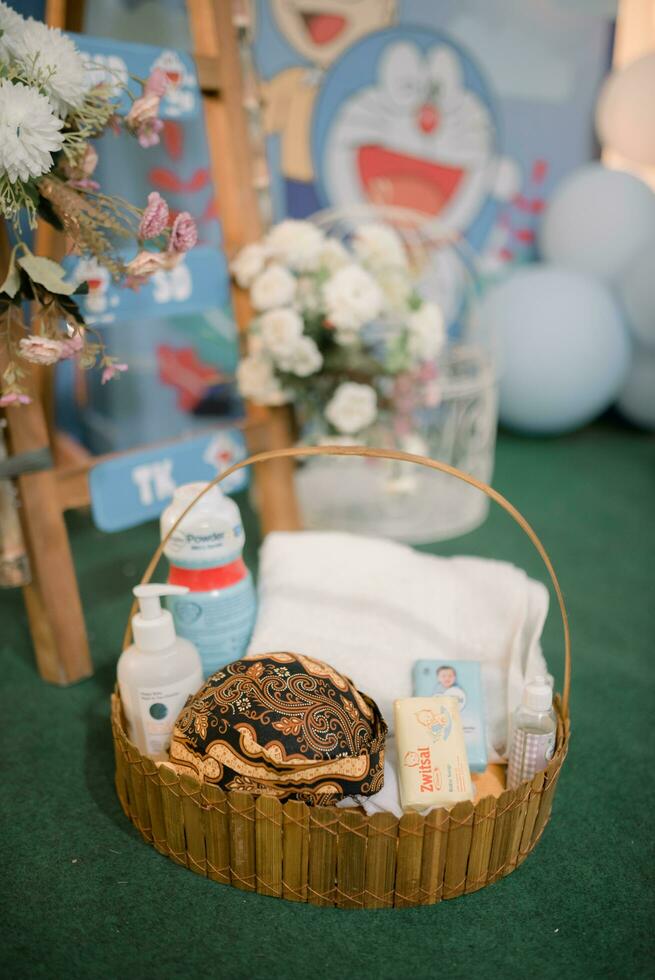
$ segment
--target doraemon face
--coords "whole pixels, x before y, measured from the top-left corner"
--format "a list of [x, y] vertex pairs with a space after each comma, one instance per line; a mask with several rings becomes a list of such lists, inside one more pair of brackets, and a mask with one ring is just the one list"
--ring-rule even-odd
[[349, 46], [367, 34], [387, 26], [393, 21], [397, 0], [272, 0], [273, 12], [279, 29], [291, 45], [303, 56], [320, 67], [326, 67], [342, 54]]
[[487, 198], [496, 192], [500, 162], [495, 149], [495, 127], [488, 101], [467, 83], [464, 59], [455, 47], [436, 37], [431, 47], [398, 35], [383, 45], [377, 59], [374, 83], [355, 91], [338, 106], [325, 140], [324, 190], [331, 206], [364, 203], [410, 208], [421, 212], [449, 229], [465, 232], [481, 210]]
[[165, 72], [170, 87], [174, 88], [180, 85], [184, 77], [185, 71], [184, 64], [175, 51], [171, 50], [166, 50], [161, 53], [153, 64], [153, 68], [157, 67], [161, 69]]

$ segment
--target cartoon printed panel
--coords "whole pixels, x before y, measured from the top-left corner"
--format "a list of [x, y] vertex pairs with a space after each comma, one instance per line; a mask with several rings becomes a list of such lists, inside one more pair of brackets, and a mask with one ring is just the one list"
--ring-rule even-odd
[[88, 396], [82, 419], [82, 438], [94, 453], [120, 451], [184, 436], [207, 425], [212, 419], [237, 420], [243, 416], [243, 407], [234, 383], [237, 355], [235, 328], [229, 312], [216, 309], [200, 314], [123, 322], [98, 329], [111, 354], [130, 365], [118, 382], [102, 385], [98, 372], [87, 373]]
[[439, 0], [275, 0], [257, 5], [255, 58], [262, 80], [269, 157], [273, 178], [276, 216], [305, 217], [319, 208], [367, 204], [411, 207], [463, 238], [478, 252], [482, 271], [493, 272], [505, 262], [525, 260], [533, 255], [535, 222], [550, 189], [561, 176], [594, 154], [592, 118], [597, 88], [607, 68], [611, 33], [611, 4], [571, 4], [561, 0]]
[[[171, 85], [162, 102], [163, 127], [160, 144], [145, 150], [125, 134], [108, 133], [96, 143], [99, 159], [96, 175], [104, 191], [143, 207], [149, 193], [157, 189], [170, 204], [171, 220], [182, 210], [190, 212], [198, 225], [199, 243], [174, 270], [160, 270], [137, 292], [112, 282], [109, 272], [95, 261], [69, 256], [65, 261], [75, 281], [88, 281], [89, 293], [79, 298], [86, 321], [102, 335], [110, 353], [130, 366], [115, 385], [103, 385], [92, 371], [86, 378], [87, 396], [80, 421], [76, 421], [70, 391], [72, 380], [60, 371], [58, 404], [61, 418], [95, 452], [113, 452], [189, 434], [213, 419], [233, 419], [244, 414], [234, 381], [238, 347], [230, 300], [229, 275], [211, 175], [201, 98], [193, 62], [187, 54], [151, 46], [78, 36], [76, 40], [87, 56], [93, 79], [147, 77], [156, 66], [167, 72]], [[122, 111], [128, 109], [129, 99], [123, 100]]]
[[229, 303], [229, 275], [226, 261], [222, 253], [206, 246], [196, 246], [172, 270], [159, 270], [136, 291], [115, 283], [107, 269], [93, 258], [66, 257], [63, 262], [75, 283], [88, 282], [88, 294], [77, 297], [87, 324], [94, 326], [106, 325], [137, 316], [153, 316], [202, 312], [209, 309], [226, 307]]
[[160, 107], [160, 116], [164, 119], [186, 120], [200, 115], [202, 106], [194, 62], [188, 54], [175, 50], [157, 48], [146, 45], [115, 42], [108, 39], [71, 34], [87, 61], [88, 73], [93, 83], [114, 82], [127, 87], [117, 111], [122, 115], [129, 111], [132, 99], [140, 92], [140, 86], [133, 78], [145, 80], [155, 68], [160, 68], [167, 74], [169, 85]]

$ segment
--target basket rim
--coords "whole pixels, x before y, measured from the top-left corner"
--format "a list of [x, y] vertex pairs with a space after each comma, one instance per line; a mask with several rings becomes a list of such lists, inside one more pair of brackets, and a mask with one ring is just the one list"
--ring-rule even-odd
[[[506, 807], [515, 799], [522, 798], [533, 785], [536, 779], [553, 778], [558, 774], [566, 757], [570, 735], [570, 720], [563, 715], [561, 697], [558, 692], [554, 697], [553, 704], [557, 719], [556, 741], [554, 751], [547, 767], [530, 779], [523, 781], [513, 789], [506, 788], [497, 797], [490, 793], [474, 801], [463, 801], [452, 807], [435, 807], [422, 814], [415, 811], [404, 811], [405, 814], [412, 812], [424, 822], [434, 813], [445, 811], [451, 813], [454, 809], [471, 807], [474, 815], [482, 803], [492, 797], [497, 800], [504, 799]], [[165, 769], [174, 779], [180, 779], [181, 775], [170, 761], [155, 761], [149, 756], [141, 752], [128, 736], [124, 712], [117, 683], [111, 696], [111, 722], [114, 735], [124, 740], [134, 756], [142, 765], [145, 760], [147, 767], [154, 766], [158, 769]], [[278, 799], [272, 794], [263, 792], [259, 794], [227, 789], [190, 772], [184, 772], [183, 777], [189, 786], [210, 787], [223, 793], [227, 797], [244, 797]], [[328, 804], [311, 804], [304, 801], [291, 799], [280, 803], [283, 808], [289, 803], [296, 805], [301, 804], [311, 810], [319, 809], [331, 811], [336, 809], [360, 813], [361, 807], [336, 807], [336, 803]], [[361, 813], [366, 823], [380, 815], [398, 819], [392, 811], [382, 810], [374, 814]]]

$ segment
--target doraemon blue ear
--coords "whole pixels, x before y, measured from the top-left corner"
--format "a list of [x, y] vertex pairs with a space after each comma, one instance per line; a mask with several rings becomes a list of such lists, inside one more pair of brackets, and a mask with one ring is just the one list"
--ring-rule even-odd
[[408, 42], [400, 42], [388, 46], [380, 58], [379, 67], [379, 80], [385, 91], [396, 104], [402, 107], [410, 107], [418, 104], [423, 97], [426, 88], [427, 76], [425, 65], [421, 53], [415, 45]]
[[441, 45], [432, 49], [427, 53], [428, 71], [430, 82], [435, 83], [441, 88], [447, 91], [463, 87], [463, 77], [460, 59], [452, 48]]

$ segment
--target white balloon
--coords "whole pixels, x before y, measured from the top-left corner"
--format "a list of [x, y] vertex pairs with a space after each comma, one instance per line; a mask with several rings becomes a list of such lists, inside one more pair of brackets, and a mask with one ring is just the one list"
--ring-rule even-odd
[[628, 325], [635, 338], [644, 346], [655, 349], [655, 237], [649, 246], [639, 253], [621, 276], [619, 284], [619, 292], [625, 311]]
[[611, 170], [597, 162], [578, 168], [559, 184], [547, 205], [539, 233], [540, 252], [547, 261], [576, 270], [590, 273], [610, 282], [616, 280], [634, 257], [652, 239], [655, 226], [655, 193], [639, 178], [623, 171]]
[[510, 427], [531, 433], [552, 434], [573, 430], [590, 421], [613, 402], [623, 383], [629, 363], [630, 343], [618, 306], [610, 291], [602, 282], [584, 274], [542, 264], [518, 268], [503, 282], [491, 289], [483, 299], [480, 310], [481, 328], [498, 338], [500, 379], [500, 419]]
[[617, 405], [624, 416], [637, 425], [650, 429], [655, 429], [655, 351], [642, 348], [637, 348], [634, 353], [624, 385], [617, 401]]
[[608, 76], [601, 90], [596, 109], [596, 128], [600, 143], [619, 152], [623, 157], [633, 162], [649, 165], [655, 164], [655, 53], [649, 53]]

